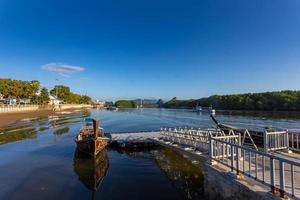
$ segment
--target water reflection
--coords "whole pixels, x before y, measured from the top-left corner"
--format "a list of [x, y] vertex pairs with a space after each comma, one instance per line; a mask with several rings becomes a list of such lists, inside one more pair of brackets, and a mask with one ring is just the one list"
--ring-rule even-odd
[[101, 151], [95, 158], [85, 157], [87, 156], [79, 152], [81, 151], [76, 150], [75, 152], [74, 159], [74, 171], [77, 175], [79, 180], [85, 185], [85, 187], [92, 191], [92, 199], [96, 199], [96, 192], [101, 182], [106, 174], [107, 170], [109, 166], [109, 163], [107, 155], [106, 150]]
[[[57, 128], [53, 133], [55, 135], [62, 135], [68, 133], [70, 130], [69, 125], [74, 124], [82, 123], [82, 119], [90, 115], [90, 111], [82, 111], [82, 112], [67, 114], [69, 115], [53, 116], [44, 117], [36, 118], [30, 118], [21, 120], [17, 123], [13, 125], [4, 128], [0, 128], [0, 145], [3, 144], [10, 143], [22, 140], [27, 139], [37, 138], [38, 134], [42, 132], [46, 131], [50, 129]], [[64, 126], [61, 128], [59, 127]]]
[[221, 110], [217, 112], [226, 116], [239, 116], [250, 117], [254, 117], [264, 119], [300, 119], [300, 112], [298, 111], [250, 111], [226, 110]]
[[69, 127], [66, 127], [58, 129], [53, 132], [54, 135], [62, 135], [68, 133], [70, 129]]
[[180, 199], [209, 199], [204, 192], [204, 176], [202, 170], [198, 164], [191, 161], [180, 153], [174, 150], [163, 147], [150, 147], [143, 149], [128, 150], [123, 150], [113, 149], [121, 154], [125, 154], [133, 158], [142, 158], [151, 160], [155, 161], [155, 166], [156, 164], [170, 182], [172, 186], [180, 197]]
[[162, 170], [172, 183], [172, 185], [180, 191], [181, 195], [188, 199], [206, 199], [204, 193], [204, 177], [201, 168], [197, 165], [193, 163], [181, 154], [171, 149], [164, 148], [159, 151], [156, 151], [154, 155], [157, 162], [161, 170]]
[[4, 144], [14, 142], [25, 139], [30, 138], [36, 138], [37, 136], [37, 130], [34, 128], [27, 128], [25, 129], [19, 129], [7, 132], [8, 133], [1, 133], [0, 136], [0, 144]]

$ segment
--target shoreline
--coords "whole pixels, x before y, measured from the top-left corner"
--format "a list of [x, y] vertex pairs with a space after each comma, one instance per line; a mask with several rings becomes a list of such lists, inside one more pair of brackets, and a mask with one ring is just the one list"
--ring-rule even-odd
[[13, 125], [19, 122], [24, 119], [29, 118], [36, 118], [45, 117], [53, 115], [63, 115], [67, 114], [63, 112], [70, 112], [70, 114], [73, 113], [82, 111], [89, 108], [66, 108], [68, 109], [63, 109], [59, 111], [54, 111], [50, 109], [41, 109], [34, 111], [15, 112], [9, 113], [0, 113], [0, 128], [5, 128], [9, 126]]

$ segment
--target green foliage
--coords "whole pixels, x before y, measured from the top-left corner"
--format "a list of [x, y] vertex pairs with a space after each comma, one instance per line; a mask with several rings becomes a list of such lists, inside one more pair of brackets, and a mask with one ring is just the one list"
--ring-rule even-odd
[[[40, 88], [40, 84], [38, 80], [28, 81], [16, 80], [10, 79], [0, 78], [0, 93], [5, 97], [3, 98], [8, 98], [9, 96], [13, 96], [17, 98], [18, 99], [30, 99], [31, 103], [38, 104], [47, 104], [49, 101], [49, 94], [47, 89], [46, 88], [42, 88], [39, 97], [37, 94]], [[69, 87], [61, 85], [56, 85], [50, 92], [51, 95], [56, 96], [56, 92], [58, 94], [58, 98], [66, 103], [87, 104], [92, 102], [91, 98], [85, 95], [82, 96], [78, 94], [72, 93]]]
[[68, 98], [71, 98], [69, 97], [71, 93], [70, 90], [70, 88], [66, 86], [60, 85], [55, 85], [55, 86], [51, 91], [50, 89], [50, 94], [53, 96], [55, 96], [60, 99], [66, 102], [67, 102]]
[[91, 97], [90, 97], [86, 95], [82, 95], [81, 98], [81, 103], [86, 104], [88, 104], [92, 102], [92, 101]]
[[39, 100], [39, 104], [48, 104], [49, 100], [50, 100], [49, 97], [48, 90], [46, 88], [42, 88], [40, 93]]
[[78, 94], [74, 93], [73, 94], [68, 86], [60, 85], [56, 85], [50, 92], [51, 95], [56, 96], [56, 93], [59, 99], [64, 101], [66, 103], [84, 104], [88, 104], [92, 102], [91, 98], [89, 96], [83, 95], [82, 96]]
[[136, 105], [135, 101], [131, 100], [120, 100], [115, 102], [115, 106], [117, 106], [119, 108], [136, 108], [137, 105]]
[[275, 110], [289, 111], [300, 110], [300, 91], [292, 91], [288, 90], [286, 91], [282, 91], [259, 93], [252, 93], [229, 95], [214, 95], [206, 98], [202, 98], [197, 100], [178, 100], [174, 99], [164, 104], [164, 107], [170, 108], [187, 107], [193, 107], [197, 105], [205, 107], [213, 106], [212, 107], [217, 109], [240, 110], [258, 110], [277, 111]]
[[158, 107], [163, 107], [164, 103], [162, 99], [159, 99], [156, 104], [157, 104]]
[[32, 81], [26, 81], [9, 79], [5, 79], [1, 78], [0, 81], [0, 93], [6, 98], [10, 96], [14, 96], [18, 99], [24, 98], [28, 98], [29, 99], [34, 98], [39, 89], [40, 85], [39, 81], [36, 80]]
[[188, 108], [195, 107], [196, 105], [196, 101], [194, 99], [184, 100], [177, 100], [177, 99], [175, 96], [174, 98], [164, 104], [163, 103], [163, 107], [168, 108]]
[[145, 108], [157, 108], [160, 106], [157, 104], [143, 104], [142, 107]]

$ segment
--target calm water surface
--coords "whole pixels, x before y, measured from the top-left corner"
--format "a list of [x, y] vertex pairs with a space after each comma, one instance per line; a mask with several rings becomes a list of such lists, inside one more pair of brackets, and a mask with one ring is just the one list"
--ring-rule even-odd
[[[205, 193], [204, 179], [200, 168], [181, 155], [171, 150], [163, 148], [158, 148], [137, 152], [122, 152], [110, 149], [102, 153], [93, 161], [87, 159], [76, 153], [74, 138], [82, 124], [82, 119], [87, 116], [97, 117], [101, 119], [102, 127], [108, 132], [159, 130], [160, 127], [188, 126], [197, 127], [214, 127], [213, 123], [209, 117], [209, 113], [197, 113], [185, 110], [145, 109], [141, 110], [135, 109], [127, 109], [116, 112], [95, 110], [68, 115], [58, 118], [54, 116], [38, 119], [25, 119], [17, 125], [0, 130], [0, 199], [126, 199], [210, 199]], [[222, 122], [242, 127], [262, 129], [267, 126], [282, 128], [300, 128], [300, 113], [241, 113], [225, 112], [218, 113], [217, 118]]]

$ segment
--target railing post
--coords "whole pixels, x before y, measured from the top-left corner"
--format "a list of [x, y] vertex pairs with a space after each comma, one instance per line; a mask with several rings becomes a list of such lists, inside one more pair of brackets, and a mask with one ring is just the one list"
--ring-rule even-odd
[[289, 133], [288, 129], [284, 130], [286, 131], [286, 142], [285, 146], [287, 147], [287, 151], [290, 152], [289, 139]]
[[234, 149], [232, 145], [230, 145], [231, 151], [231, 171], [235, 170], [234, 169], [234, 165], [233, 167], [234, 163]]
[[270, 158], [270, 180], [271, 190], [272, 194], [276, 195], [275, 194], [275, 176], [274, 163], [274, 159], [272, 158]]
[[279, 189], [280, 193], [280, 197], [283, 198], [284, 198], [285, 194], [284, 196], [285, 190], [285, 177], [284, 168], [284, 164], [282, 160], [279, 160], [279, 165], [280, 181], [280, 191]]
[[210, 134], [209, 137], [209, 153], [210, 161], [209, 159], [210, 165], [214, 165], [215, 164], [213, 159], [214, 151], [214, 141], [211, 136]]
[[267, 131], [265, 131], [264, 134], [264, 150], [267, 154], [268, 150], [268, 140]]
[[291, 185], [292, 189], [291, 187], [292, 191], [292, 197], [296, 196], [295, 195], [294, 193], [295, 193], [294, 189], [295, 191], [294, 180], [294, 167], [295, 166], [291, 165]]
[[238, 151], [240, 151], [238, 146], [236, 146], [236, 169], [237, 175], [239, 175], [240, 169], [239, 165], [240, 157], [240, 152]]

